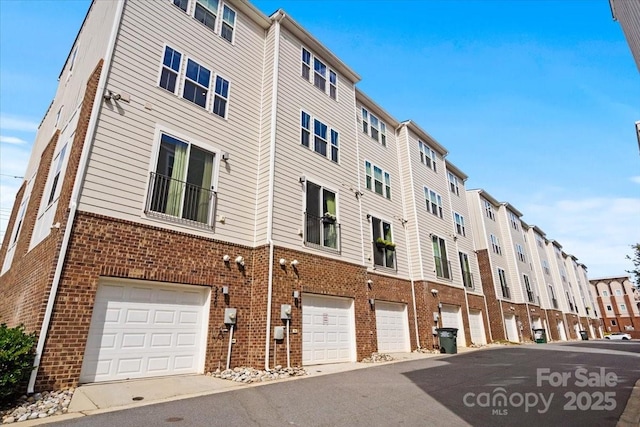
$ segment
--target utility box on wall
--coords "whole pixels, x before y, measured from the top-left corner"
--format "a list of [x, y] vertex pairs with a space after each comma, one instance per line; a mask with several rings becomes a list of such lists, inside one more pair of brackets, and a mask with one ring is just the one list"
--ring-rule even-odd
[[281, 319], [284, 320], [290, 320], [291, 318], [292, 309], [290, 304], [282, 304], [281, 307]]
[[285, 335], [285, 327], [283, 326], [277, 326], [275, 327], [274, 328], [274, 339], [276, 340], [280, 340], [284, 339]]
[[237, 310], [236, 308], [225, 308], [224, 317], [224, 323], [227, 324], [236, 324]]

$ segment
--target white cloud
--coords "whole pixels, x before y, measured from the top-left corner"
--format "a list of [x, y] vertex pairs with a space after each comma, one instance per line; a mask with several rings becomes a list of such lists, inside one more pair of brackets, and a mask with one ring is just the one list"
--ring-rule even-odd
[[0, 135], [0, 143], [15, 144], [24, 144], [28, 143], [28, 142], [24, 140], [17, 137], [8, 136]]
[[7, 130], [19, 131], [30, 132], [36, 132], [40, 123], [31, 120], [27, 118], [21, 118], [19, 117], [1, 114], [0, 117], [0, 129]]
[[631, 178], [630, 176], [630, 181], [636, 183], [636, 184], [640, 184], [640, 176], [632, 176]]
[[588, 267], [589, 277], [599, 277], [623, 275], [634, 266], [625, 257], [631, 253], [630, 245], [640, 242], [640, 198], [599, 197], [595, 198], [567, 199], [543, 202], [539, 200], [522, 206], [522, 210], [528, 223], [537, 225], [546, 233], [548, 238], [558, 241], [563, 247], [564, 251], [575, 256]]

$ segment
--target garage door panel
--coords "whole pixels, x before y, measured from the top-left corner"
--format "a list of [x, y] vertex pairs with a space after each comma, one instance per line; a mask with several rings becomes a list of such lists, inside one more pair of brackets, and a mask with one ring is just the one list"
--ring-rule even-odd
[[460, 306], [443, 305], [441, 311], [441, 327], [458, 328], [457, 339], [457, 347], [466, 347], [466, 342], [464, 324], [462, 320], [462, 314]]
[[[115, 286], [109, 283], [102, 283], [98, 289], [80, 379], [81, 383], [184, 373], [196, 373], [203, 368], [207, 313], [207, 289], [203, 288], [196, 291], [188, 288], [161, 284], [156, 285], [150, 284], [126, 286]], [[180, 295], [186, 293], [187, 305], [179, 305]], [[199, 301], [199, 306], [191, 305], [195, 301]]]
[[408, 318], [406, 304], [376, 301], [376, 322], [378, 349], [379, 352], [403, 352], [410, 351], [410, 345], [408, 331]]
[[505, 324], [507, 332], [507, 340], [514, 342], [519, 342], [518, 326], [517, 325], [516, 319], [514, 315], [505, 315]]
[[482, 345], [486, 344], [486, 337], [482, 313], [480, 310], [469, 310], [469, 323], [471, 339], [473, 343], [478, 345]]
[[337, 298], [305, 294], [302, 299], [303, 351], [303, 364], [311, 364], [334, 363], [354, 360], [354, 355], [354, 322], [352, 300], [345, 298]]

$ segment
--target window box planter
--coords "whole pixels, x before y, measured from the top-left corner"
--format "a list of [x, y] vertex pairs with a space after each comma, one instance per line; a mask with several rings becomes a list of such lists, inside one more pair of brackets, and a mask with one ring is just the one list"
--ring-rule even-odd
[[390, 251], [394, 251], [396, 246], [393, 242], [385, 240], [381, 238], [377, 238], [375, 243], [377, 248], [382, 249], [386, 249]]

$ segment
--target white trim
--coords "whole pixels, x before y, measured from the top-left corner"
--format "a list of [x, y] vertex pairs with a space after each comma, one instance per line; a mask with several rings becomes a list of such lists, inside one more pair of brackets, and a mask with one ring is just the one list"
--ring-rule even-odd
[[[220, 20], [218, 35], [224, 40], [232, 45], [235, 45], [235, 42], [238, 18], [239, 15], [235, 9], [231, 7], [227, 2], [220, 1], [219, 12], [219, 22]], [[228, 40], [222, 36], [222, 31], [224, 20], [224, 8], [225, 6], [229, 8], [234, 14], [234, 22], [232, 27], [232, 40]]]
[[[165, 42], [163, 45], [160, 57], [158, 73], [156, 86], [161, 89], [174, 95], [178, 96], [181, 78], [183, 67], [184, 62], [186, 55]], [[162, 77], [162, 72], [165, 67], [164, 62], [164, 58], [167, 48], [171, 49], [176, 53], [180, 54], [180, 61], [178, 70], [176, 73], [176, 79], [174, 91], [172, 92], [167, 89], [162, 87], [160, 84]], [[173, 0], [169, 0], [173, 6]], [[173, 69], [169, 67], [170, 71], [174, 71]]]
[[[232, 84], [230, 79], [225, 76], [221, 74], [216, 72], [213, 77], [211, 87], [212, 87], [211, 94], [212, 101], [211, 102], [211, 107], [209, 112], [215, 116], [224, 120], [228, 120], [230, 103]], [[213, 112], [213, 108], [215, 104], [215, 96], [219, 96], [224, 99], [226, 103], [225, 112], [224, 116], [221, 116]], [[216, 86], [216, 82], [218, 77], [219, 77], [227, 82], [228, 86], [227, 94], [226, 98], [222, 97], [223, 96], [217, 94], [215, 90]]]

